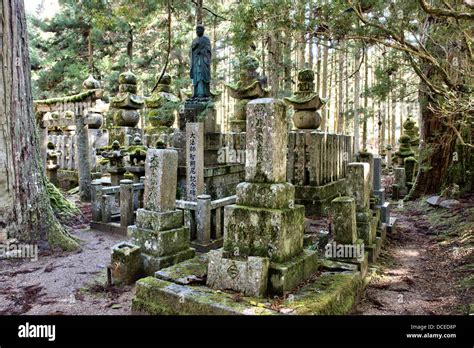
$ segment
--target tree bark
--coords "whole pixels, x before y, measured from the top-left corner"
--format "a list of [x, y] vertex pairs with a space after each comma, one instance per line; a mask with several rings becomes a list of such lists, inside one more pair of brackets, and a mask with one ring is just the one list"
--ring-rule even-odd
[[345, 48], [343, 44], [341, 46], [341, 50], [338, 55], [338, 92], [338, 107], [337, 118], [338, 116], [337, 125], [337, 133], [342, 134], [344, 130], [343, 105], [343, 90], [344, 68], [344, 52]]
[[360, 71], [359, 67], [360, 63], [360, 50], [357, 48], [355, 56], [354, 65], [356, 70], [354, 78], [354, 149], [355, 153], [359, 153], [360, 149], [360, 135], [359, 131], [360, 119]]
[[2, 46], [0, 57], [3, 69], [0, 78], [0, 232], [23, 241], [34, 242], [41, 240], [48, 240], [51, 246], [71, 250], [78, 247], [77, 242], [69, 236], [54, 216], [46, 186], [47, 181], [44, 175], [39, 143], [33, 108], [30, 74], [30, 66], [27, 41], [26, 21], [23, 0], [2, 0], [0, 11]]
[[429, 105], [437, 102], [432, 100], [430, 95], [424, 92], [427, 88], [422, 86], [419, 92], [421, 115], [422, 120], [420, 134], [421, 137], [420, 146], [419, 168], [413, 188], [409, 196], [410, 199], [414, 199], [426, 194], [437, 193], [441, 188], [446, 174], [452, 161], [456, 143], [456, 135], [452, 129], [442, 124], [440, 116], [435, 114], [430, 108]]

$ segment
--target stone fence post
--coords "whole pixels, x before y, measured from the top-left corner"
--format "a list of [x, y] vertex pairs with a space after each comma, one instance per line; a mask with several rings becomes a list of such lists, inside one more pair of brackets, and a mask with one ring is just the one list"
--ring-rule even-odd
[[101, 182], [97, 180], [94, 180], [91, 184], [91, 198], [92, 208], [92, 221], [101, 221], [102, 215], [102, 197], [101, 193], [102, 191], [102, 187], [103, 187]]
[[204, 245], [210, 244], [211, 230], [211, 195], [199, 195], [197, 198], [197, 210], [196, 214], [197, 224], [197, 243]]
[[125, 228], [134, 223], [134, 198], [133, 181], [131, 180], [125, 179], [120, 181], [120, 221], [121, 227]]

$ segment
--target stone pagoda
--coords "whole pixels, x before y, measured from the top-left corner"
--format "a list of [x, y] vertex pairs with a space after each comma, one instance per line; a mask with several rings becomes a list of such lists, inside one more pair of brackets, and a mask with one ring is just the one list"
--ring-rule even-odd
[[285, 103], [268, 97], [251, 101], [247, 105], [247, 129], [245, 181], [237, 185], [237, 198], [236, 205], [225, 206], [224, 221], [225, 228], [223, 249], [210, 251], [209, 256], [207, 286], [216, 289], [231, 289], [252, 296], [264, 296], [268, 294], [282, 294], [293, 289], [316, 271], [318, 264], [317, 252], [303, 250], [304, 220], [304, 206], [294, 204], [295, 187], [286, 181], [287, 124]]
[[415, 156], [418, 152], [419, 140], [419, 135], [418, 130], [415, 126], [415, 122], [413, 120], [411, 115], [410, 114], [403, 124], [404, 132], [404, 134], [408, 135], [410, 138], [410, 144], [412, 149], [415, 154]]
[[298, 91], [291, 97], [284, 98], [286, 103], [292, 106], [294, 110], [293, 121], [295, 127], [299, 129], [316, 129], [319, 127], [321, 120], [321, 116], [317, 111], [325, 104], [314, 90], [315, 86], [314, 82], [315, 74], [311, 69], [303, 69], [298, 72]]
[[179, 98], [172, 93], [171, 88], [171, 76], [168, 74], [164, 74], [156, 89], [149, 98], [145, 98], [145, 104], [147, 108], [146, 117], [148, 124], [145, 130], [145, 134], [150, 137], [154, 135], [154, 139], [150, 142], [156, 143], [158, 137], [162, 134], [168, 134], [174, 131], [172, 127], [175, 122], [175, 114], [180, 102]]
[[132, 72], [128, 71], [119, 75], [119, 92], [116, 97], [112, 98], [110, 102], [109, 118], [112, 117], [113, 121], [113, 126], [109, 128], [110, 134], [110, 141], [117, 140], [121, 144], [126, 147], [130, 146], [136, 133], [138, 133], [142, 136], [142, 130], [136, 127], [140, 120], [140, 114], [138, 110], [142, 109], [144, 105], [144, 101], [141, 97], [137, 95], [137, 78]]
[[245, 132], [246, 128], [246, 106], [251, 100], [268, 96], [268, 91], [266, 88], [266, 79], [263, 77], [258, 75], [257, 70], [259, 66], [259, 62], [255, 57], [247, 56], [240, 61], [240, 71], [239, 80], [234, 84], [227, 84], [226, 86], [231, 97], [235, 98], [237, 101], [234, 107], [234, 114], [230, 122], [231, 131], [236, 132]]

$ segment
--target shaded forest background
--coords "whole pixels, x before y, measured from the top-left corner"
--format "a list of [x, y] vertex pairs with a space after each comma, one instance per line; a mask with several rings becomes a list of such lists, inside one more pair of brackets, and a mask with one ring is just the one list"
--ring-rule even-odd
[[[118, 91], [118, 75], [129, 68], [139, 77], [139, 94], [149, 95], [164, 70], [173, 76], [174, 92], [190, 90], [188, 49], [194, 36], [194, 27], [201, 17], [213, 47], [213, 89], [222, 91], [217, 117], [225, 123], [233, 111], [233, 101], [222, 85], [239, 79], [239, 58], [252, 54], [260, 60], [260, 73], [267, 76], [272, 95], [278, 97], [290, 96], [296, 88], [296, 74], [299, 69], [310, 67], [317, 73], [316, 89], [328, 102], [323, 109], [322, 130], [355, 135], [357, 147], [379, 153], [389, 144], [394, 148], [403, 131], [402, 124], [408, 115], [413, 115], [421, 130], [420, 167], [413, 196], [436, 191], [449, 182], [465, 183], [472, 181], [472, 118], [473, 110], [472, 85], [472, 3], [467, 0], [398, 0], [389, 2], [380, 0], [250, 1], [201, 1], [59, 0], [59, 10], [50, 19], [43, 16], [49, 9], [40, 6], [34, 15], [28, 15], [29, 44], [32, 69], [33, 94], [35, 99], [55, 97], [79, 92], [83, 80], [90, 74], [101, 81], [107, 95], [112, 96]], [[458, 160], [453, 164], [453, 152]]]

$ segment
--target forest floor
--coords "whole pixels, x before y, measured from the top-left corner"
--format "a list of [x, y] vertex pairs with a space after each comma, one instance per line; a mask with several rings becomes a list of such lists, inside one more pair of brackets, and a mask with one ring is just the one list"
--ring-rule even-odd
[[81, 250], [74, 252], [64, 252], [45, 250], [40, 250], [37, 261], [10, 259], [0, 260], [0, 314], [51, 315], [120, 315], [130, 314], [131, 302], [134, 292], [133, 287], [129, 286], [122, 287], [106, 286], [106, 267], [110, 263], [111, 247], [123, 240], [124, 236], [110, 234], [89, 230], [87, 222], [90, 217], [90, 209], [88, 205], [79, 205], [85, 217], [82, 221], [72, 221], [70, 228], [72, 234], [81, 240]]
[[461, 204], [454, 208], [432, 207], [424, 199], [410, 202], [404, 202], [403, 207], [392, 210], [392, 215], [399, 220], [395, 233], [387, 236], [387, 241], [376, 264], [371, 267], [371, 279], [359, 301], [353, 309], [352, 314], [375, 315], [430, 315], [467, 314], [473, 312], [474, 298], [474, 195], [459, 199]]
[[[403, 206], [392, 210], [392, 215], [398, 218], [398, 225], [395, 233], [389, 235], [377, 263], [371, 267], [371, 277], [366, 289], [350, 314], [366, 315], [371, 314], [467, 314], [474, 301], [474, 261], [473, 257], [474, 195], [460, 199], [461, 204], [454, 208], [431, 207], [424, 199], [411, 202], [404, 202]], [[89, 230], [87, 222], [90, 217], [90, 206], [80, 205], [85, 218], [70, 225], [71, 232], [82, 241], [82, 249], [76, 253], [41, 250], [37, 261], [6, 259], [0, 261], [0, 314], [85, 315], [123, 315], [130, 314], [131, 300], [134, 295], [134, 286], [118, 287], [106, 286], [106, 268], [110, 260], [111, 247], [126, 237]]]

